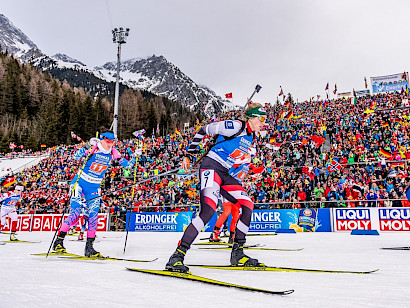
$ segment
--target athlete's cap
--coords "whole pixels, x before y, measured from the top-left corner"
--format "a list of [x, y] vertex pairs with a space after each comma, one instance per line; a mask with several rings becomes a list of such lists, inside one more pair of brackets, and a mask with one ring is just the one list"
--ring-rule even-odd
[[101, 134], [100, 139], [102, 140], [104, 138], [112, 140], [115, 140], [116, 139], [114, 133], [110, 132], [106, 132], [106, 133]]
[[245, 112], [245, 116], [248, 118], [251, 118], [261, 116], [266, 116], [267, 113], [264, 107], [260, 106], [259, 107], [255, 107], [250, 109]]

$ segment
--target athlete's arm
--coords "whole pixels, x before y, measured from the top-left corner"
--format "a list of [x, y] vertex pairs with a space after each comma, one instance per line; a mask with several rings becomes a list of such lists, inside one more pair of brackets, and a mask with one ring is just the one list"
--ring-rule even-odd
[[136, 162], [136, 158], [134, 157], [132, 157], [129, 161], [121, 156], [121, 154], [116, 149], [112, 149], [112, 154], [113, 158], [117, 160], [119, 164], [121, 164], [124, 168], [129, 169], [131, 169], [134, 165]]
[[2, 202], [10, 196], [10, 194], [6, 192], [6, 193], [1, 194], [0, 197], [0, 202]]
[[74, 159], [77, 160], [81, 159], [85, 154], [87, 150], [84, 147], [80, 149], [75, 152], [73, 156]]
[[196, 148], [204, 137], [207, 135], [214, 135], [218, 134], [223, 136], [230, 137], [237, 133], [242, 127], [242, 123], [240, 121], [226, 120], [228, 121], [214, 122], [202, 127], [197, 131], [187, 151], [190, 152], [195, 152]]

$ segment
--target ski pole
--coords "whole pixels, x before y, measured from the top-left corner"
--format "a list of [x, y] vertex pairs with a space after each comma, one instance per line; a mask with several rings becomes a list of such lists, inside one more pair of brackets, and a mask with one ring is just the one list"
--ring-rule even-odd
[[[125, 217], [129, 216], [127, 224], [126, 229], [126, 235], [123, 252], [123, 256], [125, 253], [126, 247], [129, 230], [129, 227], [131, 215], [131, 206], [128, 210], [127, 208], [127, 216]], [[133, 201], [135, 189], [136, 174], [137, 168], [138, 158], [137, 156], [134, 168], [134, 177], [132, 189], [131, 202]], [[128, 214], [129, 212], [129, 215]]]
[[[164, 188], [150, 195], [146, 198], [140, 201], [144, 201], [148, 199], [148, 198], [158, 194], [158, 193], [162, 193], [165, 190], [171, 188], [176, 185], [185, 180], [191, 177], [197, 174], [195, 173], [191, 173], [193, 174], [189, 174], [182, 177], [183, 178], [179, 180], [171, 185]], [[131, 212], [130, 210], [130, 214], [128, 220], [128, 227], [129, 227], [130, 222], [131, 218]], [[126, 236], [124, 248], [124, 253], [127, 241], [127, 236]], [[127, 229], [127, 235], [128, 233], [128, 228]], [[128, 213], [128, 208], [127, 211]], [[131, 209], [131, 207], [129, 208]]]
[[85, 202], [87, 202], [93, 200], [97, 198], [100, 198], [104, 196], [110, 195], [113, 193], [126, 190], [127, 189], [130, 187], [132, 187], [153, 179], [155, 179], [174, 172], [180, 169], [179, 167], [168, 171], [146, 179], [142, 180], [131, 185], [128, 185], [120, 189], [115, 190], [89, 199], [85, 200]]

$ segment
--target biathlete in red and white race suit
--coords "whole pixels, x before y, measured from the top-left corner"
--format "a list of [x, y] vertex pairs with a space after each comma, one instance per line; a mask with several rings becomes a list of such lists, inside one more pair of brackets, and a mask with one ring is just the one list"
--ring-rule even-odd
[[[220, 237], [221, 229], [225, 221], [226, 221], [230, 214], [232, 214], [232, 218], [229, 229], [229, 236], [228, 243], [233, 243], [234, 235], [236, 227], [236, 224], [240, 216], [240, 210], [241, 206], [239, 202], [235, 204], [229, 201], [222, 197], [223, 212], [218, 218], [215, 224], [213, 231], [210, 236], [209, 240], [212, 242], [218, 242], [221, 240]], [[265, 167], [255, 167], [251, 162], [252, 157], [256, 156], [256, 150], [253, 146], [249, 149], [249, 153], [242, 158], [236, 160], [235, 164], [229, 169], [229, 174], [237, 180], [241, 185], [245, 178], [248, 174], [252, 174], [252, 177], [258, 177], [263, 171]]]
[[[239, 203], [242, 210], [242, 214], [236, 226], [235, 237], [230, 259], [231, 265], [257, 266], [261, 264], [257, 260], [244, 255], [243, 246], [246, 241], [246, 235], [248, 231], [254, 206], [252, 201], [245, 190], [240, 184], [229, 172], [237, 160], [245, 156], [248, 152], [255, 138], [254, 133], [260, 131], [265, 124], [266, 116], [266, 110], [259, 104], [253, 103], [245, 111], [246, 122], [228, 120], [209, 124], [199, 129], [188, 149], [188, 153], [195, 153], [197, 146], [205, 135], [219, 135], [215, 144], [202, 161], [199, 172], [201, 185], [200, 196], [201, 210], [186, 229], [180, 241], [176, 250], [171, 256], [165, 268], [171, 271], [188, 272], [189, 268], [183, 264], [186, 253], [197, 236], [214, 214], [217, 207], [217, 202], [220, 195], [234, 204]], [[183, 159], [182, 169], [188, 170], [187, 160]]]
[[6, 192], [0, 196], [0, 202], [2, 202], [1, 211], [0, 231], [6, 224], [6, 217], [8, 216], [11, 221], [11, 226], [10, 241], [17, 241], [16, 235], [17, 223], [17, 216], [16, 205], [20, 202], [21, 198], [21, 194], [25, 187], [21, 184], [16, 184], [13, 191]]
[[[75, 176], [71, 182], [70, 191], [74, 189], [72, 193], [70, 202], [71, 206], [69, 215], [64, 221], [59, 231], [59, 233], [53, 245], [54, 251], [61, 252], [65, 252], [66, 250], [63, 245], [63, 241], [70, 227], [77, 224], [80, 217], [81, 210], [83, 205], [88, 215], [88, 223], [87, 240], [85, 250], [85, 256], [90, 257], [98, 257], [102, 255], [93, 248], [93, 244], [97, 227], [97, 222], [98, 214], [101, 202], [100, 193], [100, 184], [110, 164], [113, 160], [117, 160], [122, 166], [128, 169], [132, 168], [137, 160], [133, 157], [128, 161], [114, 148], [115, 136], [113, 132], [106, 132], [101, 135], [100, 140], [93, 138], [90, 140], [91, 148], [87, 149], [83, 147], [74, 154], [74, 159], [78, 160], [84, 157], [89, 157], [82, 171]], [[81, 172], [80, 179], [78, 177]]]

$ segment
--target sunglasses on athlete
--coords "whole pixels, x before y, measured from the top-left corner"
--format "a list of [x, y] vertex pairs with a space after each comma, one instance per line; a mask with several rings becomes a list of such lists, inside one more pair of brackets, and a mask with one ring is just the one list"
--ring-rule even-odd
[[267, 118], [265, 117], [267, 116], [258, 116], [258, 118], [261, 122], [265, 122]]
[[111, 139], [105, 138], [104, 137], [104, 141], [108, 143], [110, 143], [110, 144], [115, 142], [116, 141]]

